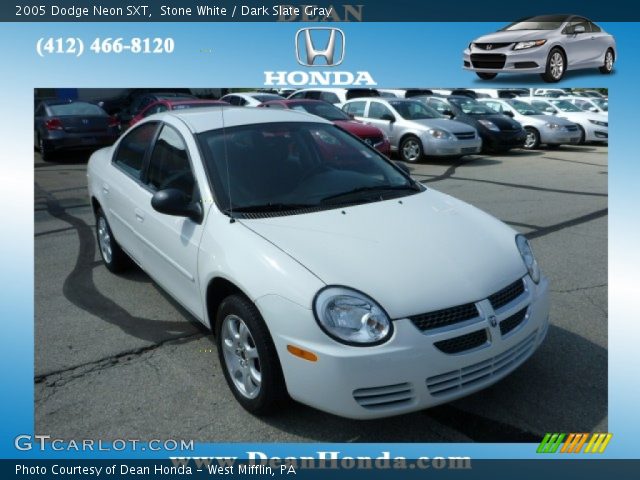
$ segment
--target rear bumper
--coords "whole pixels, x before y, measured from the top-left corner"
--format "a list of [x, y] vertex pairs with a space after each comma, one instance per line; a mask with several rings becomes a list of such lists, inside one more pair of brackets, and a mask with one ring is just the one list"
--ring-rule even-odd
[[[350, 347], [331, 340], [319, 330], [310, 310], [275, 296], [264, 297], [256, 302], [269, 326], [283, 370], [288, 391], [292, 398], [311, 406], [340, 416], [358, 419], [372, 419], [402, 414], [427, 408], [457, 399], [492, 385], [513, 371], [532, 355], [545, 338], [548, 327], [549, 306], [548, 283], [544, 277], [538, 286], [526, 276], [525, 280], [526, 290], [523, 295], [495, 311], [497, 323], [492, 326], [488, 319], [482, 318], [450, 328], [438, 329], [429, 333], [422, 332], [408, 319], [394, 320], [394, 335], [387, 343], [372, 347]], [[485, 344], [462, 353], [446, 354], [434, 345], [438, 342], [481, 330], [486, 331], [488, 340]], [[286, 350], [289, 344], [313, 351], [318, 359], [313, 363], [293, 356]], [[500, 324], [525, 308], [527, 314], [518, 326], [503, 335]]]
[[117, 138], [117, 133], [110, 133], [106, 134], [101, 132], [75, 133], [57, 132], [50, 132], [48, 136], [42, 138], [45, 149], [50, 151], [71, 150], [77, 150], [108, 146], [114, 143]]
[[544, 73], [546, 68], [546, 64], [548, 52], [548, 47], [544, 46], [535, 48], [513, 51], [511, 46], [488, 51], [474, 47], [465, 49], [463, 53], [463, 69], [477, 72], [492, 73]]

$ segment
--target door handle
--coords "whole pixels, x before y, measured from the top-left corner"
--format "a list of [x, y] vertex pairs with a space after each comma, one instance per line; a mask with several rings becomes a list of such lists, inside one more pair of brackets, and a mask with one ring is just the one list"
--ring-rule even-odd
[[104, 194], [108, 194], [109, 192], [109, 185], [105, 183], [104, 182], [102, 189]]
[[144, 212], [141, 210], [137, 208], [134, 211], [136, 219], [140, 222], [142, 223], [144, 221], [145, 217]]

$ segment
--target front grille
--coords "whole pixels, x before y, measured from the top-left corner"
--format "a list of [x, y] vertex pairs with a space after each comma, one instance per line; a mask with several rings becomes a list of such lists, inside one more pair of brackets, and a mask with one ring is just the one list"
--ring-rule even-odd
[[568, 131], [573, 132], [578, 131], [578, 126], [576, 125], [566, 125], [565, 127]]
[[506, 60], [506, 56], [503, 54], [471, 54], [471, 62], [475, 68], [501, 69], [504, 67]]
[[465, 304], [428, 313], [416, 315], [409, 318], [416, 327], [422, 331], [443, 327], [468, 320], [478, 317], [478, 311], [474, 303]]
[[509, 46], [513, 42], [508, 42], [506, 43], [474, 43], [474, 46], [479, 49], [486, 50], [492, 50], [502, 48]]
[[524, 283], [522, 279], [518, 279], [518, 280], [509, 285], [501, 290], [495, 293], [488, 298], [494, 310], [497, 310], [515, 299], [524, 293]]
[[461, 132], [457, 133], [454, 133], [457, 138], [461, 140], [463, 140], [474, 139], [476, 135], [475, 132]]
[[507, 334], [519, 326], [523, 322], [526, 317], [527, 312], [527, 308], [525, 308], [504, 320], [500, 324], [500, 331], [503, 336]]
[[520, 365], [532, 352], [535, 347], [537, 331], [534, 331], [524, 340], [499, 355], [481, 362], [463, 368], [427, 378], [426, 382], [429, 393], [433, 396], [444, 396], [453, 394], [461, 390], [466, 390], [490, 382], [496, 377], [502, 377]]
[[371, 146], [374, 146], [384, 141], [382, 136], [373, 136], [371, 137], [367, 137], [363, 139], [365, 142]]
[[487, 343], [488, 337], [485, 329], [484, 329], [473, 332], [457, 337], [433, 343], [441, 351], [448, 354], [455, 354], [470, 350], [481, 346]]
[[399, 384], [357, 389], [353, 391], [353, 397], [358, 404], [364, 408], [371, 409], [378, 409], [388, 407], [400, 406], [411, 402], [414, 398], [414, 393], [411, 383], [399, 383]]

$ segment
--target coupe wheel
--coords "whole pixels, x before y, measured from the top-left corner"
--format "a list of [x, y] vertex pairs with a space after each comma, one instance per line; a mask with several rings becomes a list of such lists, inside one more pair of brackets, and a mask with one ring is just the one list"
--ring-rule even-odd
[[96, 234], [101, 257], [105, 265], [111, 272], [116, 273], [125, 270], [130, 264], [130, 260], [126, 253], [121, 248], [115, 240], [106, 217], [101, 209], [98, 209], [96, 213]]
[[231, 295], [223, 301], [217, 313], [216, 330], [216, 339], [219, 359], [227, 383], [238, 402], [251, 414], [264, 415], [274, 412], [287, 397], [285, 384], [276, 350], [267, 328], [255, 305], [242, 295]]
[[497, 73], [477, 72], [476, 73], [477, 75], [480, 79], [485, 80], [489, 80], [494, 79], [497, 75]]
[[566, 60], [562, 50], [555, 48], [550, 51], [547, 61], [545, 73], [541, 75], [544, 81], [552, 83], [561, 80], [566, 70]]
[[599, 71], [604, 74], [609, 74], [611, 73], [613, 69], [614, 59], [614, 55], [613, 51], [610, 49], [606, 52], [603, 66], [599, 67]]
[[421, 160], [423, 153], [423, 149], [421, 141], [416, 137], [411, 135], [403, 139], [400, 145], [400, 149], [399, 150], [402, 161], [403, 160], [410, 163], [415, 163]]
[[527, 134], [524, 145], [524, 149], [535, 149], [539, 147], [540, 143], [540, 137], [539, 132], [535, 129], [530, 127], [526, 127], [525, 130]]
[[50, 162], [52, 159], [52, 153], [48, 148], [47, 150], [46, 145], [42, 137], [38, 136], [38, 148], [40, 156], [43, 162]]

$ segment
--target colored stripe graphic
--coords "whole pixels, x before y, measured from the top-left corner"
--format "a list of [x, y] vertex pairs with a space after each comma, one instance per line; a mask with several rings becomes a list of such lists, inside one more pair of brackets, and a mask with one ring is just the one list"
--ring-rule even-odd
[[[612, 437], [612, 433], [571, 433], [567, 434], [561, 433], [547, 433], [535, 452], [545, 454], [556, 453], [583, 453], [600, 454], [604, 452]], [[586, 449], [582, 450], [586, 442]], [[559, 451], [560, 444], [562, 447]]]

